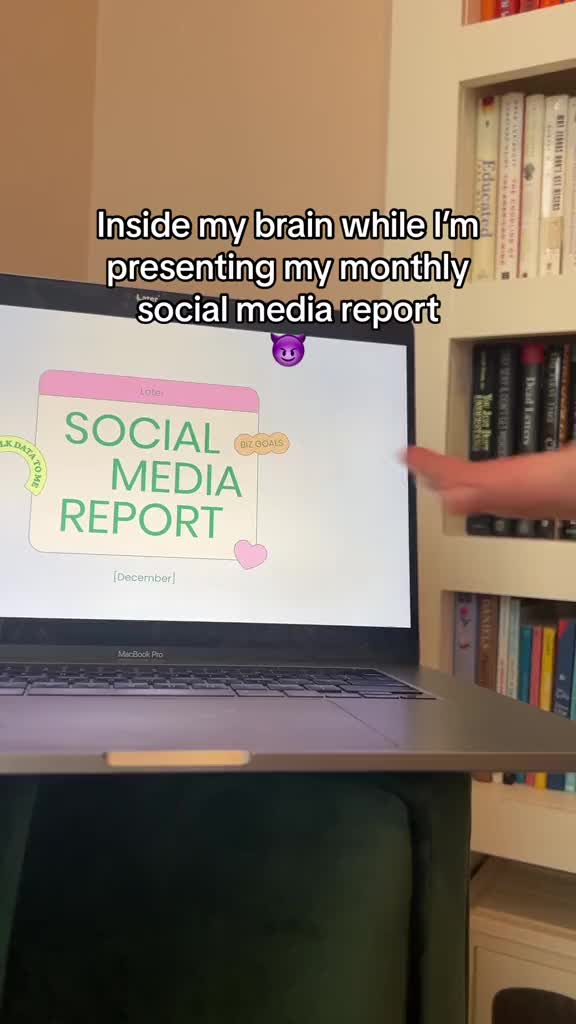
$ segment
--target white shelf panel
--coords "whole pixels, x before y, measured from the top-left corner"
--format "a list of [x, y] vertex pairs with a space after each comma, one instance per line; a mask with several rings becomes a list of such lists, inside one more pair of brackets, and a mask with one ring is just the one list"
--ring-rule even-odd
[[553, 277], [514, 280], [506, 282], [474, 282], [453, 293], [448, 321], [450, 334], [453, 338], [523, 337], [538, 335], [576, 333], [576, 274]]
[[541, 598], [560, 601], [576, 601], [576, 542], [529, 539], [453, 536], [443, 535], [437, 549], [437, 564], [432, 568], [441, 590]]
[[576, 68], [576, 50], [574, 44], [576, 37], [576, 6], [571, 3], [531, 13], [474, 25], [464, 26], [459, 30], [458, 44], [450, 56], [446, 55], [454, 69], [454, 78], [469, 86], [475, 86], [572, 68]]
[[474, 783], [472, 799], [472, 850], [478, 853], [542, 866], [557, 870], [576, 873], [576, 795], [539, 790], [523, 785], [508, 786], [497, 783]]

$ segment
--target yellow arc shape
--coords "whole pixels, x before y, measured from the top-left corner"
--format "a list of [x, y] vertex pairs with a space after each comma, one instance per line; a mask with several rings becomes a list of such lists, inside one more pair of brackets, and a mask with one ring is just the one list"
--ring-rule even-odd
[[7, 452], [17, 454], [24, 458], [29, 467], [29, 476], [25, 487], [34, 495], [39, 495], [44, 489], [47, 479], [47, 468], [45, 459], [41, 452], [34, 444], [16, 436], [0, 435], [0, 454]]

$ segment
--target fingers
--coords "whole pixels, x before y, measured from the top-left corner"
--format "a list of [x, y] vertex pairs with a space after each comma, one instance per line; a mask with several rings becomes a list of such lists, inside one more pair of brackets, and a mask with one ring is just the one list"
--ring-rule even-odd
[[448, 511], [454, 514], [489, 514], [513, 518], [576, 518], [576, 447], [569, 445], [559, 451], [518, 456], [475, 463], [419, 448], [412, 448], [404, 455], [408, 468], [438, 492]]
[[448, 487], [462, 485], [469, 481], [473, 481], [474, 471], [477, 466], [467, 460], [438, 453], [429, 449], [414, 446], [404, 453], [404, 460], [412, 473], [426, 481], [435, 489], [441, 489]]

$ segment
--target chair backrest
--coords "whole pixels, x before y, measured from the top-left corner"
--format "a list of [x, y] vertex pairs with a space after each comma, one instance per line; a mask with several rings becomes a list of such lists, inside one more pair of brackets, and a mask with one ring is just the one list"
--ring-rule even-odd
[[492, 1024], [576, 1024], [576, 1001], [562, 994], [534, 989], [524, 988], [511, 988], [501, 990], [494, 999], [493, 1005]]

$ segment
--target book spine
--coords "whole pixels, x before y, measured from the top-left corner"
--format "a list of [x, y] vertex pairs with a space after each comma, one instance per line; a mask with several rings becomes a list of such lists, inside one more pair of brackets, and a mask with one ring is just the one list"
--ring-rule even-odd
[[488, 96], [479, 99], [477, 112], [475, 175], [474, 214], [480, 222], [480, 237], [472, 242], [472, 277], [474, 281], [494, 279], [495, 273], [497, 196], [500, 101], [499, 97]]
[[[516, 448], [517, 399], [518, 371], [517, 346], [506, 344], [498, 347], [497, 351], [495, 421], [495, 457], [500, 458], [514, 455]], [[495, 536], [508, 536], [513, 533], [514, 521], [503, 517], [494, 517], [492, 527]]]
[[[540, 708], [540, 690], [542, 651], [543, 631], [543, 627], [539, 625], [534, 625], [532, 632], [532, 648], [530, 672], [530, 705], [536, 708]], [[526, 777], [526, 783], [534, 787], [536, 777], [534, 772], [529, 772]]]
[[[494, 453], [494, 418], [496, 371], [496, 350], [494, 346], [476, 345], [473, 351], [473, 363], [469, 453], [471, 461], [483, 461], [492, 458]], [[492, 517], [488, 515], [467, 517], [467, 533], [477, 535], [490, 535], [492, 531]]]
[[[499, 599], [494, 596], [480, 595], [478, 599], [479, 608], [478, 613], [479, 624], [478, 637], [478, 659], [476, 684], [485, 688], [496, 690], [497, 683], [498, 629]], [[490, 772], [477, 772], [474, 776], [478, 781], [487, 782], [492, 782], [496, 776]]]
[[546, 103], [543, 162], [540, 244], [540, 276], [560, 275], [562, 262], [562, 247], [564, 227], [563, 218], [564, 208], [566, 147], [567, 135], [568, 95], [562, 95], [546, 97]]
[[[518, 681], [518, 700], [526, 704], [530, 703], [531, 665], [532, 651], [533, 629], [530, 625], [522, 625], [520, 629], [520, 643]], [[516, 783], [526, 783], [526, 773], [516, 773]]]
[[503, 17], [519, 13], [519, 0], [497, 0], [497, 17]]
[[[572, 684], [570, 718], [572, 721], [576, 722], [576, 655], [575, 658], [573, 667]], [[565, 789], [567, 792], [576, 793], [576, 772], [567, 773], [565, 779]]]
[[[576, 343], [570, 346], [570, 377], [567, 425], [567, 441], [576, 442]], [[560, 535], [563, 539], [572, 540], [576, 540], [576, 519], [562, 521], [560, 528]]]
[[[544, 346], [536, 344], [527, 344], [522, 347], [521, 360], [521, 380], [519, 434], [517, 447], [517, 451], [522, 454], [535, 453], [538, 449], [542, 369], [544, 358]], [[516, 523], [516, 535], [522, 537], [532, 537], [535, 533], [535, 523], [526, 519], [519, 519]]]
[[512, 699], [517, 699], [518, 695], [519, 677], [519, 656], [520, 634], [520, 600], [516, 598], [512, 598], [510, 604], [509, 642], [508, 651], [507, 681], [506, 686], [506, 695]]
[[476, 594], [456, 594], [455, 605], [453, 675], [466, 682], [474, 683], [476, 678], [476, 662], [478, 622], [478, 611]]
[[[571, 705], [574, 657], [576, 642], [576, 622], [569, 620], [561, 619], [558, 624], [556, 656], [556, 666], [552, 708], [554, 714], [566, 718], [570, 717]], [[555, 790], [565, 790], [565, 773], [550, 773], [548, 777], [548, 789]]]
[[[560, 439], [560, 415], [562, 372], [562, 346], [552, 346], [546, 350], [543, 378], [541, 427], [540, 450], [545, 451], [550, 451], [558, 448]], [[542, 538], [551, 539], [555, 536], [555, 520], [539, 520], [536, 525], [535, 531], [537, 536]]]
[[[571, 433], [571, 400], [573, 367], [572, 354], [572, 346], [568, 343], [562, 346], [562, 362], [560, 408], [559, 425], [559, 447], [564, 446], [569, 440]], [[555, 538], [562, 538], [562, 521], [556, 521], [554, 525], [554, 534]]]
[[497, 678], [497, 650], [498, 628], [498, 598], [490, 595], [480, 595], [479, 600], [479, 634], [477, 683], [480, 687], [496, 690]]
[[564, 1], [562, 0], [540, 0], [540, 7], [543, 8], [559, 5]]
[[[540, 684], [540, 709], [546, 711], [552, 711], [554, 670], [556, 638], [556, 627], [547, 626], [543, 628], [541, 673]], [[539, 772], [535, 774], [535, 788], [542, 789], [547, 789], [547, 773]]]
[[568, 106], [568, 122], [566, 156], [565, 199], [562, 273], [576, 273], [576, 97], [571, 97]]
[[512, 599], [508, 596], [501, 596], [499, 606], [498, 652], [497, 669], [497, 683], [496, 688], [498, 693], [505, 695], [507, 691], [508, 657], [510, 630], [510, 608]]
[[540, 244], [540, 227], [545, 110], [545, 97], [541, 94], [527, 96], [525, 107], [521, 200], [519, 261], [518, 274], [520, 278], [533, 278], [538, 276]]
[[524, 96], [521, 92], [505, 93], [501, 101], [499, 144], [499, 163], [496, 238], [496, 260], [495, 277], [500, 280], [508, 280], [517, 277], [518, 266], [520, 217], [520, 199], [522, 175], [522, 145], [524, 114]]
[[496, 16], [496, 0], [482, 0], [481, 21], [493, 20]]
[[539, 0], [521, 0], [520, 7], [520, 13], [536, 10], [539, 8], [540, 4]]

